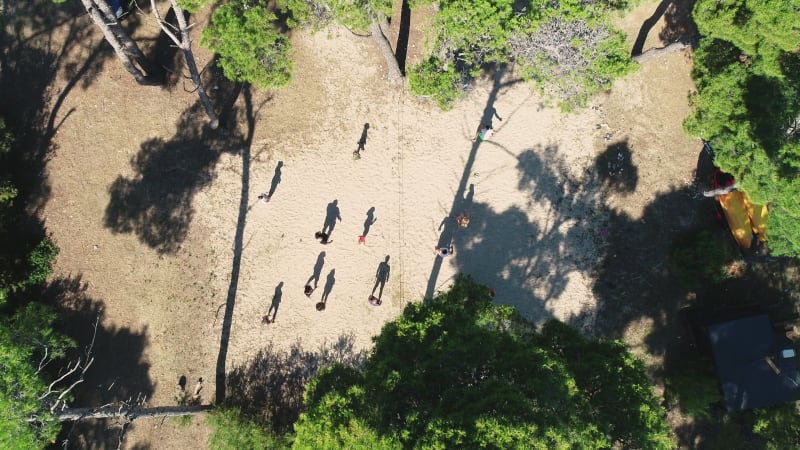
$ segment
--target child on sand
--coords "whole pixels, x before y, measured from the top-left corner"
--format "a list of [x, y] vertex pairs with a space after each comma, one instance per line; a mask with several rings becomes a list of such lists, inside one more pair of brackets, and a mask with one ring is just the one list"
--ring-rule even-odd
[[262, 200], [264, 203], [268, 203], [270, 201], [270, 197], [269, 195], [265, 193], [260, 193], [262, 194], [258, 195], [258, 199]]
[[481, 126], [481, 127], [476, 137], [473, 141], [480, 139], [482, 141], [488, 140], [495, 132], [491, 124], [485, 124]]
[[452, 244], [450, 244], [449, 247], [445, 247], [437, 248], [434, 249], [437, 256], [444, 258], [451, 256], [454, 252], [454, 248]]
[[460, 215], [456, 217], [456, 221], [459, 228], [467, 228], [469, 224], [470, 220], [470, 218], [469, 213], [465, 211], [465, 212]]

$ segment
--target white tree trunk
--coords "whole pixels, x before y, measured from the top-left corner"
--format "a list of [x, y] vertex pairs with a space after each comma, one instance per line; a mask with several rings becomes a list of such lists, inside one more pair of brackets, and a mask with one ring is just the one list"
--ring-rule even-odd
[[89, 419], [102, 419], [111, 418], [124, 419], [131, 421], [141, 418], [171, 417], [180, 416], [205, 414], [213, 409], [213, 405], [183, 406], [159, 407], [147, 408], [111, 405], [97, 408], [68, 408], [54, 414], [57, 419], [62, 422], [69, 421], [75, 421]]
[[82, 3], [91, 19], [100, 29], [104, 36], [106, 41], [110, 44], [124, 66], [134, 77], [139, 84], [147, 84], [146, 76], [142, 71], [138, 69], [123, 48], [117, 36], [112, 31], [105, 17], [95, 3], [91, 0], [81, 0]]
[[396, 83], [400, 82], [403, 78], [403, 76], [394, 53], [388, 40], [382, 31], [380, 25], [376, 19], [371, 22], [371, 37], [377, 42], [382, 53], [386, 61], [388, 70], [388, 77], [389, 81]]
[[170, 0], [172, 7], [177, 19], [179, 30], [181, 34], [180, 40], [170, 29], [171, 25], [164, 21], [161, 17], [156, 5], [155, 0], [151, 0], [151, 5], [155, 16], [161, 28], [164, 32], [173, 42], [176, 46], [182, 50], [193, 82], [196, 88], [202, 104], [209, 118], [211, 129], [217, 129], [219, 122], [218, 118], [213, 109], [213, 106], [202, 83], [192, 51], [189, 33], [189, 26], [186, 22], [184, 12], [178, 4], [176, 0]]
[[[152, 73], [150, 66], [146, 59], [138, 47], [122, 29], [107, 4], [102, 0], [96, 2], [93, 0], [81, 0], [82, 3], [92, 21], [95, 23], [104, 35], [106, 41], [110, 44], [125, 68], [132, 74], [137, 82], [142, 85], [150, 85], [157, 84], [148, 79], [147, 75]], [[130, 56], [133, 55], [139, 66], [138, 68]]]
[[651, 48], [639, 55], [634, 56], [632, 59], [638, 63], [641, 64], [653, 58], [663, 55], [679, 51], [691, 46], [690, 43], [678, 41], [670, 44], [665, 47], [655, 48]]
[[96, 4], [108, 21], [108, 24], [111, 30], [117, 37], [122, 45], [125, 49], [148, 75], [154, 74], [155, 72], [150, 63], [136, 44], [122, 28], [117, 19], [115, 14], [111, 9], [108, 3], [104, 0], [94, 0]]

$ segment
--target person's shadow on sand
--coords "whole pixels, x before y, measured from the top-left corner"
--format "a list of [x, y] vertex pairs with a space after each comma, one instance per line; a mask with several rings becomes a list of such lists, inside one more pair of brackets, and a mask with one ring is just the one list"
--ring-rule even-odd
[[325, 251], [321, 251], [319, 255], [313, 268], [313, 272], [307, 281], [305, 285], [310, 285], [313, 280], [314, 289], [316, 289], [321, 273], [322, 269], [324, 265], [324, 260], [326, 255]]
[[377, 297], [379, 301], [381, 299], [383, 290], [385, 285], [389, 278], [390, 272], [390, 267], [388, 262], [391, 256], [387, 255], [384, 261], [380, 263], [377, 269], [376, 274], [376, 278], [375, 283], [372, 290], [372, 294], [374, 297], [375, 290], [379, 288], [379, 294]]
[[335, 226], [337, 221], [343, 221], [340, 215], [340, 211], [338, 207], [338, 200], [334, 199], [331, 203], [328, 204], [327, 209], [326, 216], [322, 230], [322, 233], [326, 234], [330, 237]]
[[326, 303], [335, 283], [335, 269], [332, 269], [327, 276], [326, 281], [321, 298], [321, 300], [316, 306], [316, 310], [321, 311], [326, 308]]
[[283, 280], [276, 286], [270, 307], [267, 313], [264, 317], [264, 323], [275, 323], [276, 319], [277, 312], [281, 302], [282, 294]]
[[375, 207], [370, 207], [366, 214], [367, 216], [364, 225], [363, 231], [361, 235], [365, 237], [368, 235], [371, 225], [375, 223], [377, 219], [374, 216]]
[[283, 165], [283, 161], [278, 161], [275, 170], [271, 183], [270, 189], [268, 193], [268, 197], [272, 197], [281, 181], [281, 174], [282, 176], [281, 170]]

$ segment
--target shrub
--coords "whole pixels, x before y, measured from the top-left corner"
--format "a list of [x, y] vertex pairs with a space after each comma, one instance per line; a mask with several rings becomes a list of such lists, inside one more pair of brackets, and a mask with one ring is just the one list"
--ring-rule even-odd
[[709, 361], [691, 358], [683, 361], [679, 367], [670, 375], [666, 377], [666, 396], [671, 407], [678, 406], [682, 412], [696, 419], [704, 418], [711, 419], [710, 406], [722, 400], [719, 385], [719, 381], [714, 371], [713, 366]]
[[267, 431], [267, 427], [240, 416], [235, 409], [227, 408], [221, 408], [216, 410], [208, 416], [208, 421], [213, 429], [209, 442], [209, 447], [219, 450], [262, 449], [287, 449], [291, 447], [292, 440], [290, 435], [280, 436], [274, 436]]
[[672, 266], [679, 281], [686, 287], [691, 289], [699, 287], [705, 284], [720, 282], [729, 276], [725, 268], [728, 257], [722, 243], [706, 230], [680, 238], [674, 243], [671, 254]]
[[289, 83], [292, 69], [289, 53], [290, 43], [287, 37], [278, 33], [274, 24], [276, 16], [267, 9], [266, 5], [250, 5], [247, 0], [236, 0], [225, 4], [215, 11], [212, 17], [212, 25], [203, 32], [201, 44], [217, 52], [220, 56], [219, 64], [226, 78], [233, 81], [249, 82], [263, 89], [284, 86]]

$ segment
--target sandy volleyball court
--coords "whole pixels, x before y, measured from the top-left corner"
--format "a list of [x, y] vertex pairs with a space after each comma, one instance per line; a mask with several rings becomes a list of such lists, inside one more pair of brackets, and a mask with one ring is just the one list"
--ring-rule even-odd
[[[295, 73], [302, 82], [276, 94], [260, 113], [254, 142], [241, 268], [231, 335], [231, 364], [243, 362], [270, 340], [288, 345], [298, 339], [313, 348], [344, 333], [353, 333], [359, 346], [366, 346], [383, 324], [400, 313], [405, 304], [447, 288], [458, 271], [467, 273], [496, 290], [498, 302], [512, 304], [535, 322], [554, 316], [564, 320], [592, 309], [589, 275], [601, 225], [591, 218], [591, 194], [579, 192], [592, 186], [569, 185], [593, 164], [595, 129], [581, 129], [599, 118], [595, 109], [569, 118], [542, 107], [536, 96], [508, 72], [494, 84], [489, 79], [453, 111], [445, 113], [388, 85], [377, 66], [345, 65], [343, 61], [362, 61], [374, 51], [369, 42], [356, 41], [341, 33], [331, 38], [323, 34], [299, 41], [298, 54], [335, 46], [336, 50], [299, 60]], [[229, 274], [240, 193], [241, 158], [232, 155], [220, 161], [218, 179], [194, 198], [197, 220], [214, 233], [212, 241], [218, 249], [216, 273]], [[378, 267], [388, 255], [391, 270], [380, 308], [368, 304]], [[326, 246], [313, 239], [315, 231], [321, 230], [333, 201], [341, 214]], [[476, 130], [489, 110], [497, 133], [487, 142], [472, 142]], [[316, 291], [307, 299], [302, 292], [322, 251], [325, 255]], [[274, 324], [261, 324], [279, 284], [280, 302]], [[268, 191], [280, 161], [280, 181], [269, 203], [258, 201], [258, 193]], [[366, 122], [370, 124], [366, 145], [360, 160], [351, 159]], [[432, 249], [453, 241], [455, 256], [439, 260]], [[375, 218], [363, 246], [357, 243], [371, 207]], [[457, 228], [454, 217], [465, 210], [472, 216], [468, 229]], [[314, 103], [300, 104], [298, 99], [309, 91], [319, 93]], [[330, 288], [325, 311], [316, 311], [327, 284]], [[220, 277], [218, 291], [226, 292], [229, 280]], [[383, 99], [381, 104], [371, 103], [365, 99]], [[291, 107], [291, 122], [283, 117]]]
[[[53, 191], [45, 211], [48, 228], [61, 248], [55, 273], [85, 282], [83, 294], [103, 308], [103, 322], [113, 333], [97, 350], [109, 353], [139, 352], [134, 372], [108, 363], [97, 384], [112, 393], [133, 373], [127, 392], [145, 391], [152, 405], [171, 405], [177, 377], [205, 377], [204, 402], [214, 401], [214, 382], [226, 309], [231, 313], [225, 369], [245, 364], [262, 348], [287, 349], [298, 341], [309, 350], [351, 335], [356, 349], [369, 348], [371, 338], [407, 304], [447, 289], [458, 272], [466, 273], [495, 290], [497, 303], [514, 305], [533, 322], [559, 317], [593, 333], [596, 315], [592, 284], [598, 256], [610, 232], [602, 206], [623, 210], [635, 217], [651, 196], [683, 182], [692, 169], [695, 143], [683, 135], [679, 121], [687, 114], [688, 63], [681, 53], [664, 57], [616, 84], [613, 93], [597, 97], [586, 110], [567, 116], [544, 106], [529, 85], [517, 81], [512, 70], [480, 81], [466, 99], [448, 113], [387, 82], [381, 56], [371, 40], [336, 30], [315, 34], [294, 34], [295, 67], [292, 85], [274, 93], [254, 92], [252, 144], [247, 148], [219, 148], [198, 172], [192, 145], [204, 144], [202, 139], [170, 147], [183, 132], [177, 128], [180, 116], [196, 99], [180, 88], [152, 93], [161, 97], [119, 96], [122, 91], [139, 89], [112, 60], [90, 88], [67, 96], [58, 117], [75, 108], [54, 137], [58, 149], [48, 168]], [[612, 195], [604, 187], [597, 158], [615, 142], [625, 142], [640, 180], [633, 192]], [[130, 430], [128, 445], [151, 442], [154, 427], [171, 427], [163, 448], [201, 448], [209, 433], [199, 420], [185, 433], [173, 424], [140, 422]], [[121, 180], [135, 191], [143, 210], [123, 227], [109, 227], [107, 218]], [[314, 239], [335, 200], [340, 216], [326, 246]], [[381, 262], [389, 265], [389, 274], [378, 308], [368, 303]], [[487, 142], [472, 142], [478, 126], [490, 118], [497, 133]], [[191, 188], [166, 194], [157, 188], [185, 175]], [[361, 160], [351, 158], [367, 122], [370, 126]], [[260, 202], [258, 194], [269, 191], [280, 163], [280, 180], [269, 203]], [[170, 231], [168, 251], [153, 242], [152, 231]], [[456, 255], [445, 259], [435, 257], [434, 247], [453, 243]], [[318, 265], [317, 289], [307, 298], [302, 290]], [[471, 219], [468, 228], [457, 228], [454, 216], [466, 211]], [[358, 243], [371, 209], [373, 219], [363, 246]], [[327, 285], [329, 290], [324, 311], [316, 310]], [[143, 150], [155, 148], [148, 161], [142, 161]], [[269, 312], [276, 320], [268, 325], [261, 319]], [[210, 56], [200, 51], [199, 63], [204, 66]], [[242, 97], [236, 107], [245, 110]]]

